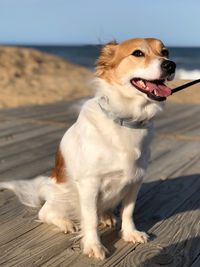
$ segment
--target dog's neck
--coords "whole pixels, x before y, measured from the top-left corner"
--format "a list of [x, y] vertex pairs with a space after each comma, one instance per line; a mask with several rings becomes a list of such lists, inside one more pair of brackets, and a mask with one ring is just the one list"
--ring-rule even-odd
[[102, 79], [97, 79], [97, 89], [98, 87], [97, 95], [99, 99], [103, 99], [103, 104], [100, 104], [104, 109], [109, 111], [109, 113], [114, 114], [115, 117], [120, 118], [127, 118], [133, 121], [138, 122], [146, 121], [152, 119], [158, 112], [162, 110], [162, 106], [158, 103], [153, 102], [148, 100], [144, 95], [138, 94], [133, 93], [132, 95], [122, 94], [126, 90], [135, 90], [131, 88], [119, 88], [119, 85], [113, 85]]
[[104, 96], [103, 96], [99, 98], [98, 101], [99, 106], [104, 114], [111, 120], [117, 124], [121, 126], [133, 129], [140, 129], [147, 128], [150, 124], [150, 120], [146, 120], [140, 121], [136, 120], [131, 117], [126, 117], [122, 118], [117, 116], [116, 114], [112, 112], [109, 105], [109, 101], [108, 97]]

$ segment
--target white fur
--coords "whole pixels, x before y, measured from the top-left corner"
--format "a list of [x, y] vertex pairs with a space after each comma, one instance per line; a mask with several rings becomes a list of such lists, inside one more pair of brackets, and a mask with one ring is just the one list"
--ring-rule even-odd
[[[136, 91], [130, 83], [126, 83], [122, 85], [116, 84], [111, 84], [102, 79], [97, 79], [96, 84], [98, 91], [97, 96], [91, 99], [85, 103], [81, 111], [77, 120], [65, 134], [62, 139], [60, 146], [61, 152], [67, 167], [67, 175], [68, 179], [65, 183], [57, 184], [52, 180], [42, 177], [38, 178], [32, 182], [21, 182], [22, 187], [18, 186], [16, 182], [9, 182], [0, 185], [2, 187], [10, 188], [16, 192], [25, 204], [32, 205], [39, 204], [41, 197], [45, 202], [39, 213], [39, 219], [44, 222], [55, 224], [64, 232], [72, 232], [78, 229], [75, 224], [76, 221], [81, 221], [81, 227], [83, 238], [83, 252], [89, 256], [93, 256], [103, 260], [107, 251], [100, 242], [97, 230], [99, 216], [103, 215], [109, 211], [114, 209], [119, 202], [122, 201], [122, 236], [125, 241], [138, 242], [146, 242], [148, 237], [145, 233], [137, 231], [132, 219], [132, 215], [136, 199], [148, 162], [150, 152], [149, 147], [153, 134], [153, 125], [150, 121], [146, 128], [132, 129], [120, 126], [107, 117], [102, 111], [98, 103], [99, 97], [106, 95], [109, 100], [110, 109], [120, 117], [131, 117], [137, 121], [146, 120], [151, 120], [161, 109], [161, 104], [147, 98], [143, 93]], [[141, 77], [156, 79], [161, 66], [155, 60], [148, 68], [144, 70], [140, 69], [134, 72], [134, 76], [137, 75]], [[124, 81], [129, 80], [131, 73], [122, 78]]]
[[141, 77], [146, 80], [155, 80], [160, 79], [162, 73], [161, 72], [161, 59], [160, 59], [156, 58], [158, 59], [153, 59], [148, 65], [148, 66], [144, 68], [140, 68], [132, 70], [131, 70], [123, 77], [122, 78], [122, 82], [123, 84], [127, 84], [130, 83], [130, 80], [135, 77], [136, 78], [141, 78]]

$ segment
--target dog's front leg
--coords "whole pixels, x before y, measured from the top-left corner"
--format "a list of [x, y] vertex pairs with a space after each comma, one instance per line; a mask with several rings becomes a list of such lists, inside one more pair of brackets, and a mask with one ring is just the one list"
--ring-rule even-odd
[[138, 192], [140, 188], [142, 182], [138, 182], [131, 185], [126, 196], [125, 197], [122, 202], [122, 210], [121, 214], [122, 218], [122, 237], [126, 242], [141, 243], [146, 243], [148, 239], [148, 235], [144, 232], [141, 232], [137, 230], [134, 223], [133, 218], [132, 218], [136, 200], [137, 198]]
[[82, 241], [83, 247], [83, 253], [89, 256], [90, 257], [92, 257], [103, 260], [105, 257], [107, 252], [106, 248], [102, 245], [99, 238], [97, 229], [98, 225], [97, 198], [98, 200], [98, 189], [96, 185], [92, 185], [92, 181], [83, 183], [85, 184], [80, 186], [81, 187], [79, 191], [80, 196], [81, 218], [81, 226], [83, 237]]

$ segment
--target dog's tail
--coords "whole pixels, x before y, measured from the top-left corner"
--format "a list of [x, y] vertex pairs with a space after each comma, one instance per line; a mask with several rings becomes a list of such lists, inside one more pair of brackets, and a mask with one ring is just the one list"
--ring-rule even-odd
[[4, 188], [12, 190], [18, 197], [21, 202], [25, 205], [33, 207], [37, 207], [42, 205], [41, 204], [46, 200], [48, 193], [49, 181], [49, 177], [43, 176], [39, 176], [34, 179], [30, 180], [22, 180], [14, 181], [0, 182], [0, 189]]

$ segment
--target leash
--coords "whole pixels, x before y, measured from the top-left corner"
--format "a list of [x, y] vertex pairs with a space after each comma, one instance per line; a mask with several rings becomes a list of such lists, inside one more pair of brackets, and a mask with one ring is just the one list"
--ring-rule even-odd
[[195, 80], [191, 82], [184, 84], [173, 89], [172, 90], [171, 95], [186, 88], [191, 86], [200, 82], [200, 79], [196, 79], [198, 80]]

